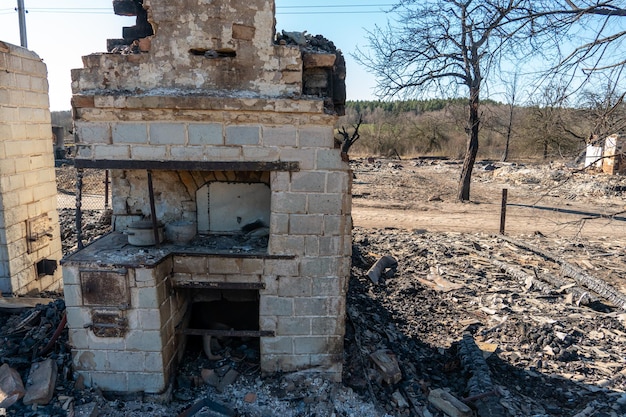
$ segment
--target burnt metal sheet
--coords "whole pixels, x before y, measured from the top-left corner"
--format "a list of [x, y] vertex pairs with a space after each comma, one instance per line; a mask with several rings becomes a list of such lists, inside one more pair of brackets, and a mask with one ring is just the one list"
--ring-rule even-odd
[[265, 330], [259, 331], [237, 330], [224, 330], [202, 329], [194, 329], [188, 328], [179, 330], [180, 334], [188, 335], [201, 336], [232, 337], [275, 337], [275, 331], [269, 331]]
[[265, 283], [240, 283], [218, 282], [213, 282], [191, 281], [176, 279], [173, 283], [173, 287], [177, 288], [200, 289], [207, 289], [230, 290], [261, 290], [266, 288]]
[[83, 301], [83, 305], [88, 306], [104, 306], [127, 307], [130, 305], [130, 296], [127, 273], [118, 271], [80, 271], [80, 278]]
[[199, 171], [300, 171], [300, 166], [299, 162], [295, 162], [275, 161], [271, 162], [221, 161], [161, 161], [139, 160], [97, 160], [75, 159], [75, 168], [117, 169], [134, 170], [140, 169], [151, 170], [176, 170]]
[[[258, 222], [260, 226], [269, 226], [271, 209], [271, 193], [269, 185], [262, 183], [210, 182], [208, 186], [208, 220], [209, 232], [229, 232], [242, 230], [247, 225]], [[202, 218], [200, 213], [198, 213], [198, 219]]]

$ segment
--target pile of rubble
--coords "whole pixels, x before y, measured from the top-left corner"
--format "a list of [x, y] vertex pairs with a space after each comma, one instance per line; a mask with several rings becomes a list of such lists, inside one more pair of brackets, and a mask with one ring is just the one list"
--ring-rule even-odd
[[[14, 382], [19, 375], [26, 391], [36, 382], [43, 382], [46, 404], [20, 400], [7, 407], [11, 394], [0, 398], [7, 416], [49, 416], [84, 415], [105, 417], [140, 416], [366, 416], [475, 416], [522, 417], [533, 416], [618, 417], [626, 415], [626, 263], [624, 236], [580, 238], [535, 233], [510, 237], [476, 233], [430, 233], [422, 230], [355, 228], [353, 235], [353, 261], [347, 305], [343, 384], [332, 383], [307, 372], [261, 378], [258, 369], [258, 345], [237, 339], [221, 345], [213, 352], [221, 357], [209, 360], [192, 341], [170, 391], [160, 398], [145, 396], [117, 396], [87, 387], [72, 372], [66, 331], [54, 336], [63, 319], [62, 300], [17, 314], [0, 314], [0, 363], [0, 387], [8, 374]], [[407, 163], [362, 163], [355, 163], [357, 179], [356, 191], [383, 200], [423, 199], [434, 190], [445, 191], [443, 186], [421, 189], [433, 179], [421, 171], [408, 173]], [[475, 181], [499, 181], [520, 176], [539, 178], [544, 190], [551, 187], [549, 176], [518, 166], [497, 174], [479, 164]], [[93, 226], [85, 231], [86, 241], [103, 233], [109, 225], [98, 212], [88, 213]], [[73, 210], [61, 212], [65, 251], [75, 247], [68, 230], [74, 227]], [[575, 190], [593, 181], [568, 172], [568, 190], [576, 191], [575, 199], [598, 198], [598, 194], [587, 196]], [[442, 161], [413, 161], [412, 167], [427, 165], [444, 177], [456, 165]], [[624, 179], [616, 177], [602, 185], [606, 198], [614, 202], [616, 189]], [[57, 379], [31, 371], [57, 368]], [[21, 392], [18, 382], [2, 392]], [[535, 186], [535, 181], [523, 181], [526, 186]]]
[[[257, 346], [233, 343], [215, 351], [223, 357], [210, 361], [200, 350], [189, 349], [166, 405], [153, 398], [127, 398], [110, 396], [95, 389], [86, 389], [72, 376], [66, 336], [59, 337], [48, 357], [56, 363], [59, 373], [50, 403], [35, 407], [18, 402], [6, 411], [9, 416], [65, 415], [65, 409], [94, 408], [99, 416], [167, 416], [173, 415], [306, 416], [445, 416], [622, 416], [626, 411], [626, 311], [563, 273], [561, 265], [527, 248], [543, 248], [556, 259], [593, 272], [593, 276], [623, 294], [626, 257], [621, 249], [623, 241], [568, 242], [531, 235], [521, 240], [477, 234], [469, 235], [355, 228], [353, 266], [348, 299], [348, 317], [343, 385], [330, 383], [311, 374], [301, 373], [261, 379], [255, 364]], [[2, 329], [2, 362], [18, 370], [27, 382], [31, 362], [43, 359], [40, 349], [49, 342], [63, 310], [59, 302], [7, 318]], [[384, 256], [394, 257], [395, 267], [383, 269], [375, 284], [368, 273], [377, 260]], [[560, 279], [558, 286], [550, 284], [551, 277]]]
[[[626, 305], [616, 306], [583, 285], [561, 266], [568, 265], [577, 271], [593, 269], [593, 277], [619, 293], [617, 301], [626, 299], [626, 257], [621, 249], [624, 241], [570, 242], [534, 236], [520, 241], [496, 236], [414, 232], [397, 230], [366, 230], [357, 228], [355, 232], [354, 261], [348, 304], [349, 319], [355, 343], [348, 345], [348, 357], [361, 357], [363, 362], [349, 361], [344, 382], [374, 399], [392, 415], [436, 415], [430, 393], [443, 388], [480, 416], [620, 416], [626, 414]], [[383, 384], [369, 356], [383, 350], [398, 364], [393, 369], [402, 370], [401, 383]], [[393, 257], [399, 266], [390, 269], [374, 284], [367, 274], [376, 259], [384, 255]], [[452, 415], [466, 415], [458, 407]]]

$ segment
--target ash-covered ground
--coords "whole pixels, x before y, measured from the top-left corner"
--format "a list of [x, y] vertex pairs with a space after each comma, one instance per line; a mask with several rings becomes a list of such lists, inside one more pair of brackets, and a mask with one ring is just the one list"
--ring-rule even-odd
[[[445, 416], [433, 396], [443, 390], [463, 402], [475, 416], [597, 416], [618, 417], [626, 415], [626, 310], [619, 297], [626, 297], [626, 268], [625, 241], [619, 211], [623, 209], [622, 178], [568, 171], [567, 167], [500, 166], [501, 172], [478, 171], [476, 197], [482, 209], [498, 199], [500, 186], [506, 185], [525, 198], [542, 197], [543, 206], [574, 207], [583, 213], [610, 213], [614, 217], [582, 219], [576, 234], [558, 226], [559, 217], [550, 217], [551, 228], [529, 227], [527, 231], [501, 236], [477, 227], [469, 233], [432, 230], [423, 222], [413, 225], [404, 218], [434, 211], [445, 215], [447, 202], [453, 211], [454, 163], [407, 161], [358, 161], [354, 164], [356, 202], [353, 212], [357, 219], [361, 208], [377, 208], [389, 201], [385, 227], [373, 221], [356, 222], [353, 237], [353, 264], [347, 303], [343, 384], [334, 384], [308, 372], [261, 379], [258, 372], [258, 351], [253, 342], [232, 340], [220, 345], [221, 360], [210, 361], [192, 341], [166, 404], [147, 396], [118, 397], [82, 386], [72, 373], [67, 337], [64, 333], [49, 354], [60, 366], [54, 399], [48, 406], [26, 407], [19, 402], [5, 411], [8, 416], [63, 416], [93, 408], [99, 416], [356, 416]], [[39, 347], [46, 344], [62, 317], [62, 304], [59, 300], [28, 320], [28, 312], [2, 316], [0, 358], [20, 371], [24, 378], [32, 361], [40, 360]], [[91, 238], [107, 231], [107, 218], [97, 211], [87, 213]], [[72, 251], [73, 210], [61, 211], [65, 251]], [[383, 256], [391, 256], [398, 264], [384, 270], [376, 281], [367, 276], [368, 269]], [[390, 360], [385, 371], [378, 366], [375, 357]], [[464, 222], [471, 225], [477, 212], [468, 211]], [[609, 222], [606, 234], [594, 222]]]

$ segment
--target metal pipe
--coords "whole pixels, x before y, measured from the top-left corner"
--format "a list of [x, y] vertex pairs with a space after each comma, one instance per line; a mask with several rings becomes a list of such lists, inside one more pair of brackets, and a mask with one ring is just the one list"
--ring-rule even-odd
[[105, 170], [105, 179], [104, 183], [105, 187], [105, 200], [104, 209], [110, 208], [109, 207], [109, 170]]
[[17, 9], [19, 20], [20, 38], [21, 46], [27, 49], [27, 46], [26, 20], [25, 17], [26, 12], [24, 4], [24, 0], [17, 0]]
[[155, 202], [153, 185], [152, 172], [151, 170], [147, 170], [149, 196], [151, 213], [152, 223], [154, 235], [155, 243], [156, 247], [160, 247], [160, 240], [157, 216], [156, 215]]
[[77, 245], [78, 249], [83, 249], [84, 245], [82, 239], [83, 239], [82, 224], [82, 202], [83, 180], [83, 176], [84, 174], [83, 169], [78, 168], [76, 171], [77, 176], [76, 185], [76, 223], [75, 221], [76, 229], [76, 233]]

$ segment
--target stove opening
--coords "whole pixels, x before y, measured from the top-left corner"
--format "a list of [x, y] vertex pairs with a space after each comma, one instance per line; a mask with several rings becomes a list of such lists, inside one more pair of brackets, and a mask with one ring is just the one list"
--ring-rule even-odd
[[189, 322], [189, 328], [186, 333], [190, 335], [187, 345], [189, 350], [196, 351], [203, 351], [208, 360], [217, 361], [228, 358], [258, 364], [260, 359], [259, 348], [259, 293], [255, 290], [203, 290], [195, 295], [195, 300], [190, 307], [191, 314]]
[[228, 234], [243, 232], [250, 233], [256, 230], [269, 227], [270, 215], [270, 200], [271, 194], [269, 185], [262, 183], [222, 182], [217, 181], [206, 184], [197, 191], [198, 217], [198, 233], [221, 233]]

